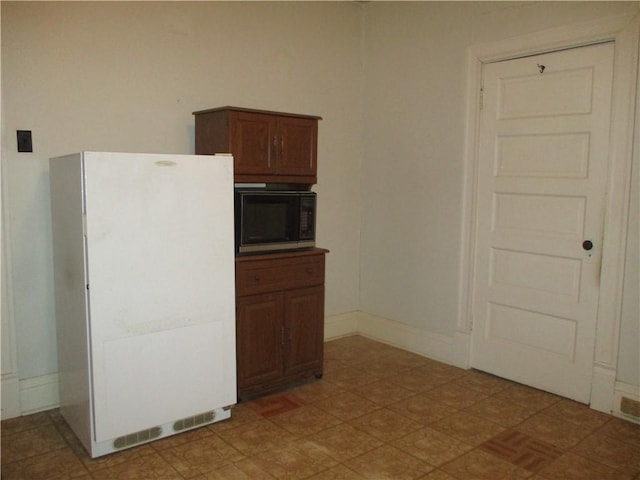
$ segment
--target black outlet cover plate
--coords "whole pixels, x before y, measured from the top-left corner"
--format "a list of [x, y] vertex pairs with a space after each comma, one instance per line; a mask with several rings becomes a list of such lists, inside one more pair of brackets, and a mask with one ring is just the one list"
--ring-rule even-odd
[[32, 141], [32, 132], [29, 130], [17, 130], [17, 148], [18, 152], [33, 152]]

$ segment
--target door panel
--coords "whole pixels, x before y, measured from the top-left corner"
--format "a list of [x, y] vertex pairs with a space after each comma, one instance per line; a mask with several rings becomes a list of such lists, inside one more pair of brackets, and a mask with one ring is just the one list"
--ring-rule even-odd
[[317, 286], [308, 288], [290, 291], [285, 294], [285, 324], [288, 340], [285, 346], [285, 375], [290, 375], [316, 368], [321, 372], [323, 359], [324, 313], [324, 286]]
[[[483, 73], [484, 103], [480, 123], [476, 247], [473, 306], [472, 366], [507, 378], [584, 402], [589, 401], [598, 302], [604, 203], [609, 133], [613, 54], [613, 43], [586, 47], [485, 65]], [[595, 247], [588, 252], [583, 249], [583, 240], [591, 240]]]
[[271, 116], [247, 112], [234, 112], [230, 114], [231, 141], [231, 150], [234, 154], [234, 174], [275, 174], [276, 164], [274, 154], [274, 148], [271, 143], [275, 133], [276, 124]]
[[278, 137], [280, 154], [278, 159], [277, 174], [298, 175], [314, 175], [316, 170], [316, 162], [315, 153], [317, 149], [317, 121], [312, 119], [291, 117], [281, 117], [278, 121]]
[[282, 356], [281, 352], [283, 340], [282, 324], [283, 306], [283, 293], [272, 293], [237, 298], [237, 350], [239, 354], [237, 358], [237, 380], [239, 389], [279, 379], [282, 374]]

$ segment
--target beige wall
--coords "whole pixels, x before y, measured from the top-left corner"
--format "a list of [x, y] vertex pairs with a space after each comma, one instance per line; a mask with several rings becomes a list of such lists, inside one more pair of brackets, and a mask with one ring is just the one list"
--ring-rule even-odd
[[[427, 331], [451, 336], [455, 329], [458, 309], [465, 117], [466, 48], [471, 45], [615, 14], [638, 11], [638, 3], [585, 2], [462, 3], [458, 2], [302, 2], [50, 3], [2, 2], [2, 158], [7, 189], [4, 193], [11, 282], [20, 378], [36, 377], [56, 372], [48, 177], [48, 157], [83, 150], [100, 150], [193, 153], [193, 111], [226, 104], [320, 115], [319, 156], [319, 245], [331, 249], [327, 266], [327, 316], [361, 310]], [[637, 338], [623, 341], [621, 355], [627, 378], [638, 374], [632, 363], [639, 349]], [[625, 331], [637, 331], [638, 306], [632, 289], [626, 296]], [[16, 153], [15, 129], [33, 130], [34, 154]]]
[[[2, 2], [3, 151], [8, 187], [6, 192], [18, 360], [21, 379], [57, 371], [55, 339], [48, 177], [48, 158], [81, 150], [183, 153], [194, 153], [193, 111], [216, 106], [233, 105], [323, 116], [319, 129], [319, 245], [331, 250], [327, 266], [327, 315], [357, 309], [358, 270], [359, 164], [361, 157], [361, 5], [354, 3], [289, 3], [147, 2], [36, 3]], [[33, 130], [34, 153], [16, 153], [16, 129]]]

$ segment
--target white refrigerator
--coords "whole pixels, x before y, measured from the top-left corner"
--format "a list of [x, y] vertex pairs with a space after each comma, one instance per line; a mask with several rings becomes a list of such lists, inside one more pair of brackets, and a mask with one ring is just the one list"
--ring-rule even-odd
[[236, 399], [233, 190], [233, 159], [229, 156], [180, 155], [87, 152], [50, 159], [54, 270], [61, 412], [92, 458], [229, 418]]

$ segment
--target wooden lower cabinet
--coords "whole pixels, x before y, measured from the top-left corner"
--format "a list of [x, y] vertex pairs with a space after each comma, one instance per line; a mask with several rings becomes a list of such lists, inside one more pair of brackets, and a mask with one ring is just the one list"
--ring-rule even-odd
[[321, 377], [323, 372], [324, 312], [324, 257], [326, 250], [313, 249], [302, 252], [278, 253], [236, 257], [236, 338], [238, 398], [259, 394], [311, 376]]

